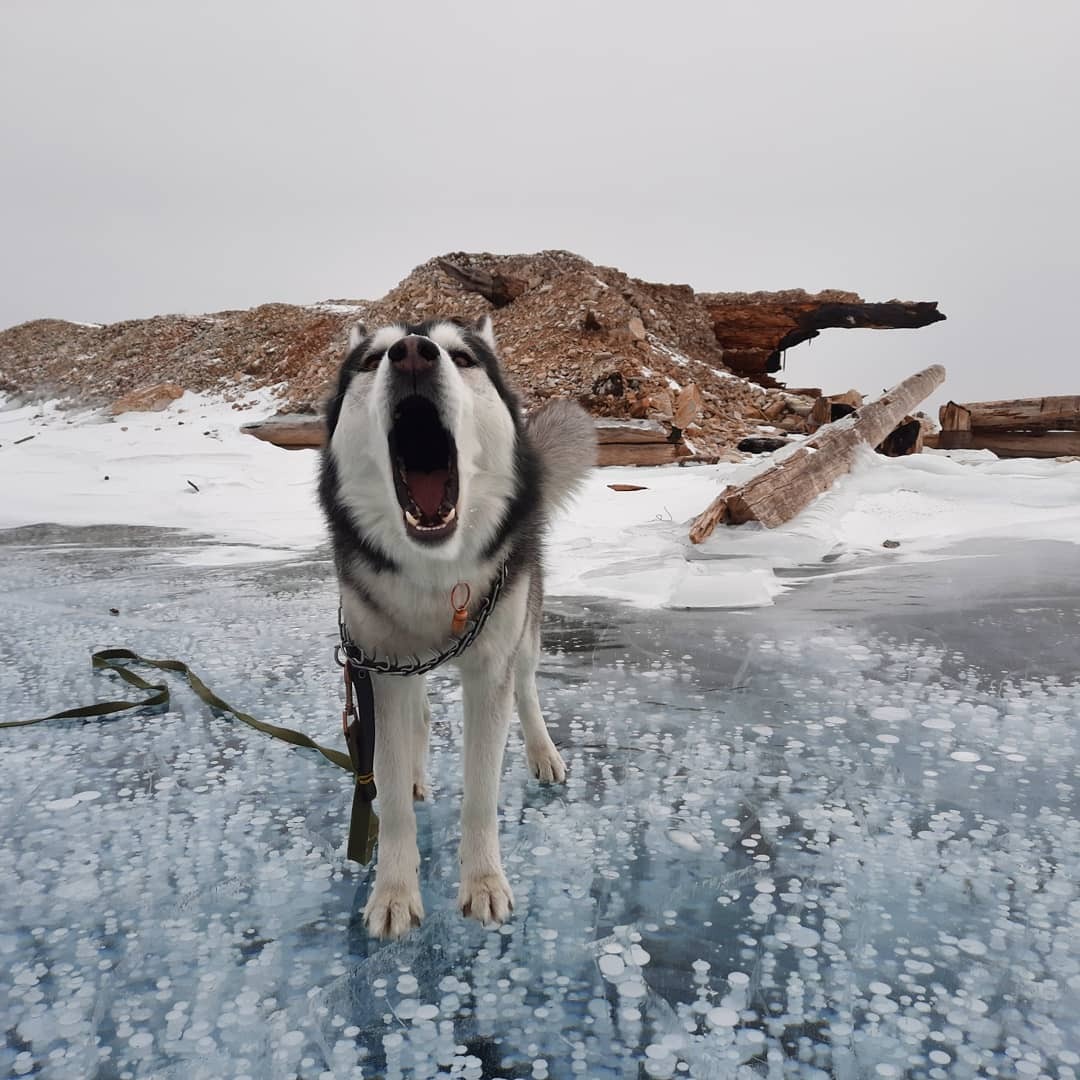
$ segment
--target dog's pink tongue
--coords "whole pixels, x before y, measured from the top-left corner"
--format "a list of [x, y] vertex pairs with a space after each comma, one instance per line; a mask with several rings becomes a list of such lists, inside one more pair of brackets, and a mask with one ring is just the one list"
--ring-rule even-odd
[[407, 483], [413, 499], [426, 517], [437, 517], [443, 499], [449, 477], [449, 471], [444, 469], [431, 472], [420, 472], [410, 471], [407, 476]]

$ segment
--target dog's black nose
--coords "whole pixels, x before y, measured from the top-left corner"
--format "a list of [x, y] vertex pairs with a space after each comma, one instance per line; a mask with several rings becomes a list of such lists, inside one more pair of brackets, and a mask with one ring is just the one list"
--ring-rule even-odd
[[439, 347], [428, 338], [415, 335], [411, 335], [397, 341], [388, 351], [387, 355], [394, 369], [401, 372], [418, 376], [430, 373], [439, 357]]

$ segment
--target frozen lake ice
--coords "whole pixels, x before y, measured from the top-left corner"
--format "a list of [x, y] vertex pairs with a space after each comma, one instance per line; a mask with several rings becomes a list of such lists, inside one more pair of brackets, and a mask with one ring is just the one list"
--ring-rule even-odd
[[[566, 787], [543, 787], [528, 776], [516, 733], [507, 752], [501, 804], [502, 850], [518, 906], [508, 925], [489, 931], [456, 913], [461, 710], [454, 672], [429, 677], [434, 710], [430, 802], [418, 808], [426, 922], [402, 943], [370, 942], [360, 920], [372, 872], [344, 861], [349, 779], [310, 751], [295, 750], [212, 713], [175, 679], [171, 710], [3, 731], [0, 850], [0, 1075], [60, 1078], [643, 1077], [1073, 1077], [1080, 1073], [1080, 681], [1080, 548], [1061, 543], [968, 545], [960, 558], [863, 573], [823, 565], [798, 572], [810, 580], [771, 609], [715, 612], [641, 611], [585, 600], [549, 604], [540, 694], [570, 771]], [[270, 563], [238, 545], [233, 566], [201, 566], [199, 541], [160, 529], [33, 527], [0, 533], [0, 719], [17, 719], [128, 693], [116, 677], [90, 673], [89, 652], [110, 645], [183, 660], [236, 707], [339, 745], [339, 673], [332, 661], [336, 594], [326, 553]]]

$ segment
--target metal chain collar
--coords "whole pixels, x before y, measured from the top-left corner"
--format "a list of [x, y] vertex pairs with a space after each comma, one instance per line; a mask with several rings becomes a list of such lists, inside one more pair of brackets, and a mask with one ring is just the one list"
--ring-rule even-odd
[[487, 596], [481, 601], [474, 618], [464, 633], [449, 646], [423, 662], [415, 654], [406, 662], [396, 662], [370, 654], [352, 641], [345, 623], [340, 602], [338, 618], [339, 623], [340, 643], [335, 650], [335, 660], [340, 665], [378, 674], [405, 676], [425, 674], [447, 661], [457, 657], [469, 647], [480, 633], [491, 614], [508, 576], [508, 564], [504, 563], [498, 573]]

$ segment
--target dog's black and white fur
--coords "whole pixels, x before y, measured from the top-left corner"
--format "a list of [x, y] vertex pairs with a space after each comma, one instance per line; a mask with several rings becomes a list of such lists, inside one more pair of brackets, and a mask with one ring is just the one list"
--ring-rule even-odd
[[[384, 327], [370, 334], [356, 326], [327, 413], [328, 438], [322, 461], [320, 496], [332, 540], [346, 625], [354, 641], [368, 653], [395, 659], [429, 655], [451, 642], [452, 591], [462, 583], [470, 587], [470, 617], [505, 563], [508, 575], [501, 597], [479, 637], [459, 659], [464, 701], [464, 788], [461, 823], [459, 908], [485, 923], [503, 922], [513, 907], [511, 889], [502, 868], [498, 841], [497, 800], [502, 758], [515, 698], [531, 772], [544, 782], [562, 782], [564, 762], [546, 730], [536, 690], [542, 592], [540, 547], [547, 514], [575, 490], [596, 457], [592, 420], [573, 402], [553, 401], [526, 420], [500, 369], [490, 318], [473, 325], [450, 319]], [[423, 918], [413, 799], [426, 796], [425, 768], [430, 715], [422, 676], [373, 676], [376, 711], [375, 775], [379, 794], [380, 827], [376, 879], [364, 912], [369, 931], [379, 937], [400, 937]]]

